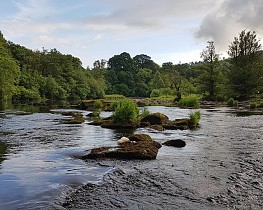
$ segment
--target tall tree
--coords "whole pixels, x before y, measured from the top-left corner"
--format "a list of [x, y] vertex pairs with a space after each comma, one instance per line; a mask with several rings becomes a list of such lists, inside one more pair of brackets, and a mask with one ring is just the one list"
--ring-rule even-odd
[[234, 37], [234, 41], [229, 45], [228, 53], [231, 58], [231, 62], [230, 71], [229, 75], [230, 87], [235, 97], [240, 100], [246, 100], [252, 95], [256, 93], [259, 89], [263, 82], [262, 80], [263, 76], [262, 59], [262, 52], [260, 52], [261, 46], [260, 39], [258, 39], [255, 31], [249, 31], [243, 30], [239, 35], [239, 37]]
[[215, 85], [216, 87], [215, 80], [216, 80], [215, 75], [216, 75], [215, 68], [216, 70], [215, 66], [218, 60], [219, 56], [220, 55], [216, 54], [214, 42], [212, 41], [208, 41], [208, 46], [207, 44], [206, 49], [203, 50], [201, 54], [201, 57], [206, 65], [204, 69], [206, 72], [207, 86], [207, 90], [209, 94], [209, 98], [210, 100], [214, 100], [215, 98]]
[[12, 56], [8, 49], [8, 45], [1, 32], [0, 33], [0, 101], [6, 101], [11, 100], [12, 96], [15, 91], [15, 83], [17, 82], [20, 75], [20, 69], [18, 64]]

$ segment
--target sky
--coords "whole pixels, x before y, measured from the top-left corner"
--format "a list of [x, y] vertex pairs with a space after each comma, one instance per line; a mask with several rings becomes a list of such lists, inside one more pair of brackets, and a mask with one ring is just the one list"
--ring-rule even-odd
[[207, 41], [214, 41], [217, 53], [222, 57], [226, 55], [227, 47], [242, 30], [255, 30], [259, 39], [263, 34], [263, 0], [257, 0], [135, 0], [0, 0], [0, 30], [6, 39], [33, 50], [50, 49], [55, 48], [63, 54], [70, 54], [81, 59], [84, 69], [88, 66], [92, 68], [95, 60], [108, 59], [123, 52], [127, 52], [133, 57], [140, 54], [147, 54], [154, 61], [160, 65], [165, 62], [182, 63], [201, 60], [199, 55], [207, 45]]

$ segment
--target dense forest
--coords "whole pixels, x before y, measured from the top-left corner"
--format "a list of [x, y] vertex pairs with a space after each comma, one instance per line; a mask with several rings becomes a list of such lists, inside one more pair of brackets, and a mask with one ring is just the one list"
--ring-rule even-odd
[[237, 100], [247, 100], [253, 98], [262, 98], [263, 90], [263, 55], [261, 49], [260, 41], [255, 32], [243, 30], [238, 37], [234, 37], [228, 48], [229, 59], [221, 59], [216, 52], [214, 41], [209, 41], [206, 48], [200, 54], [201, 62], [178, 64], [174, 64], [171, 62], [164, 63], [160, 66], [153, 61], [150, 56], [142, 54], [131, 57], [129, 53], [125, 52], [113, 56], [107, 61], [103, 59], [94, 62], [92, 69], [84, 68], [79, 58], [74, 57], [71, 55], [65, 55], [54, 49], [47, 50], [45, 49], [34, 51], [6, 40], [0, 32], [0, 101], [27, 102], [44, 102], [48, 101], [55, 102], [61, 100], [75, 101], [75, 100], [95, 98], [102, 98], [107, 94], [118, 94], [130, 97], [165, 97], [172, 96], [175, 100], [179, 100], [183, 97], [191, 94], [195, 94], [206, 100], [211, 100], [224, 101], [231, 97]]

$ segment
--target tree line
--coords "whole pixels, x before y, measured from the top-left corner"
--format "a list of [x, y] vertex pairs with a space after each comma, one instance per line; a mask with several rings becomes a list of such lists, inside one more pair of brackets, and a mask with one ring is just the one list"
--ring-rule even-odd
[[125, 52], [113, 56], [107, 61], [103, 59], [95, 61], [92, 69], [84, 69], [80, 59], [70, 55], [65, 55], [54, 49], [47, 50], [45, 49], [34, 51], [5, 40], [1, 32], [0, 35], [0, 101], [28, 101], [26, 102], [38, 101], [77, 100], [91, 98], [103, 98], [105, 94], [120, 94], [129, 97], [155, 97], [172, 95], [178, 102], [184, 95], [197, 94], [208, 100], [226, 100], [231, 97], [240, 100], [246, 100], [257, 97], [262, 97], [263, 89], [263, 54], [261, 50], [260, 40], [254, 31], [247, 31], [243, 30], [230, 44], [228, 48], [229, 59], [221, 59], [216, 52], [214, 41], [209, 41], [205, 49], [199, 54], [203, 61], [180, 64], [174, 64], [170, 62], [163, 63], [161, 66], [154, 62], [150, 56], [142, 54], [131, 57], [129, 53]]

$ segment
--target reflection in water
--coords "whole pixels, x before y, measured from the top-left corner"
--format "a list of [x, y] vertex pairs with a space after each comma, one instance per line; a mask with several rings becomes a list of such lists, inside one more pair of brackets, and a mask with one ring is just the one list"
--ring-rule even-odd
[[[5, 159], [6, 152], [7, 148], [7, 146], [5, 142], [1, 142], [0, 140], [0, 167], [1, 165], [1, 164]], [[0, 135], [1, 137], [1, 133]]]

